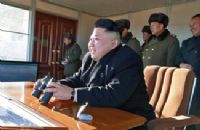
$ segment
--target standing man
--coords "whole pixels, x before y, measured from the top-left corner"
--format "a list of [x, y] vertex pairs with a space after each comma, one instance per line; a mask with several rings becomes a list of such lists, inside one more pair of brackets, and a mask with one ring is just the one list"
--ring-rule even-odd
[[[77, 73], [71, 77], [62, 80], [58, 83], [53, 83], [49, 84], [45, 90], [47, 92], [53, 92], [53, 96], [57, 99], [67, 100], [71, 99], [75, 102], [82, 104], [83, 103], [88, 102], [89, 105], [101, 107], [113, 107], [137, 114], [146, 117], [147, 121], [155, 118], [153, 110], [149, 103], [148, 93], [147, 95], [143, 72], [142, 62], [139, 56], [130, 48], [120, 43], [120, 35], [115, 23], [109, 19], [100, 19], [95, 22], [95, 27], [89, 41], [88, 46], [89, 51], [83, 59], [82, 65], [78, 73]], [[147, 130], [146, 125], [139, 128], [134, 128], [134, 130]]]
[[64, 58], [62, 62], [62, 63], [64, 66], [64, 73], [65, 77], [67, 77], [71, 76], [76, 72], [77, 72], [79, 68], [81, 63], [80, 62], [80, 57], [82, 52], [80, 46], [76, 43], [75, 43], [73, 35], [70, 33], [65, 33], [64, 36]]
[[142, 34], [144, 43], [143, 43], [141, 47], [142, 49], [143, 50], [147, 43], [151, 40], [152, 36], [151, 29], [150, 31], [150, 26], [146, 25], [145, 25], [142, 30]]
[[[190, 106], [189, 114], [198, 116], [199, 118], [200, 116], [200, 14], [197, 14], [193, 16], [190, 23], [190, 29], [193, 35], [190, 39], [189, 37], [188, 39], [183, 41], [180, 51], [177, 56], [177, 63], [181, 68], [185, 68], [193, 70], [195, 73], [196, 79], [196, 84], [192, 99], [191, 108]], [[200, 125], [199, 125], [195, 127], [197, 128], [191, 128], [191, 130], [200, 130]]]
[[130, 28], [130, 21], [127, 19], [119, 19], [121, 20], [116, 20], [116, 23], [119, 29], [120, 29], [121, 39], [122, 44], [126, 44], [134, 50], [137, 54], [141, 54], [141, 50], [140, 43], [135, 37], [134, 38], [131, 32], [128, 32], [128, 31]]
[[168, 16], [162, 13], [153, 13], [149, 18], [148, 22], [149, 22], [152, 34], [153, 35], [152, 38], [147, 44], [144, 48], [143, 52], [142, 53], [143, 58], [144, 68], [148, 65], [170, 66], [175, 66], [176, 55], [179, 48], [179, 42], [177, 39], [177, 38], [170, 34], [170, 33], [167, 28], [169, 20]]

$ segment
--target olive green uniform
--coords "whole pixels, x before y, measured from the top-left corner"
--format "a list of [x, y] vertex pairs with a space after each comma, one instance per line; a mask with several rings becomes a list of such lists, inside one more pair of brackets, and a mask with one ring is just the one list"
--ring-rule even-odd
[[122, 44], [126, 44], [131, 48], [138, 54], [139, 54], [140, 56], [141, 52], [140, 42], [134, 37], [133, 36], [131, 32], [127, 32], [129, 33], [124, 37], [123, 37], [121, 41], [122, 41]]
[[80, 66], [80, 57], [82, 52], [80, 46], [78, 44], [74, 43], [71, 44], [66, 46], [65, 47], [64, 60], [63, 65], [64, 63], [64, 73], [65, 77], [68, 77], [72, 75], [76, 72], [77, 72]]
[[143, 63], [144, 69], [147, 65], [151, 65], [168, 66], [176, 66], [175, 61], [177, 53], [179, 49], [179, 42], [175, 36], [171, 35], [169, 31], [167, 29], [157, 37], [153, 36], [152, 38], [147, 44], [144, 48], [142, 52]]

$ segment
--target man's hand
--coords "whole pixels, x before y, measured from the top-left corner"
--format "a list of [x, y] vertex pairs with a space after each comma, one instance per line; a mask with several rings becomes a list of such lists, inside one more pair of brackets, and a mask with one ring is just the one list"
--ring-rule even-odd
[[36, 89], [36, 85], [37, 87], [40, 83], [41, 85], [42, 79], [38, 79], [34, 84], [33, 89]]
[[61, 60], [61, 64], [64, 65], [68, 63], [68, 59], [66, 57], [62, 62]]
[[57, 83], [53, 82], [49, 84], [48, 85], [44, 91], [45, 92], [53, 92], [53, 96], [57, 99], [62, 100], [67, 100], [71, 99], [71, 93], [73, 89], [71, 87]]
[[190, 64], [186, 64], [182, 63], [180, 64], [180, 68], [184, 68], [188, 69], [193, 70], [193, 68]]

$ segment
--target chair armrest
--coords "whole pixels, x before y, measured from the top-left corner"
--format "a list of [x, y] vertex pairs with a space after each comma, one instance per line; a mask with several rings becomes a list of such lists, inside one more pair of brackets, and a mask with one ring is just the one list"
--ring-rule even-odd
[[159, 118], [149, 121], [147, 125], [148, 126], [148, 130], [163, 130], [165, 128], [182, 127], [195, 124], [200, 124], [200, 118], [196, 117], [197, 116], [187, 115], [178, 115], [180, 116], [176, 116], [168, 118]]

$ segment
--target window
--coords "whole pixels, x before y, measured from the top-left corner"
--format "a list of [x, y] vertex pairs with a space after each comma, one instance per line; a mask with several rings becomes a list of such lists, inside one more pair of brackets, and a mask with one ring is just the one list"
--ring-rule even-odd
[[23, 9], [10, 6], [6, 5], [0, 3], [0, 19], [1, 17], [0, 24], [0, 60], [5, 60], [22, 61], [26, 61], [27, 59], [28, 52], [29, 34], [28, 35], [29, 29], [28, 31], [29, 23], [29, 19], [30, 11], [28, 10]]

